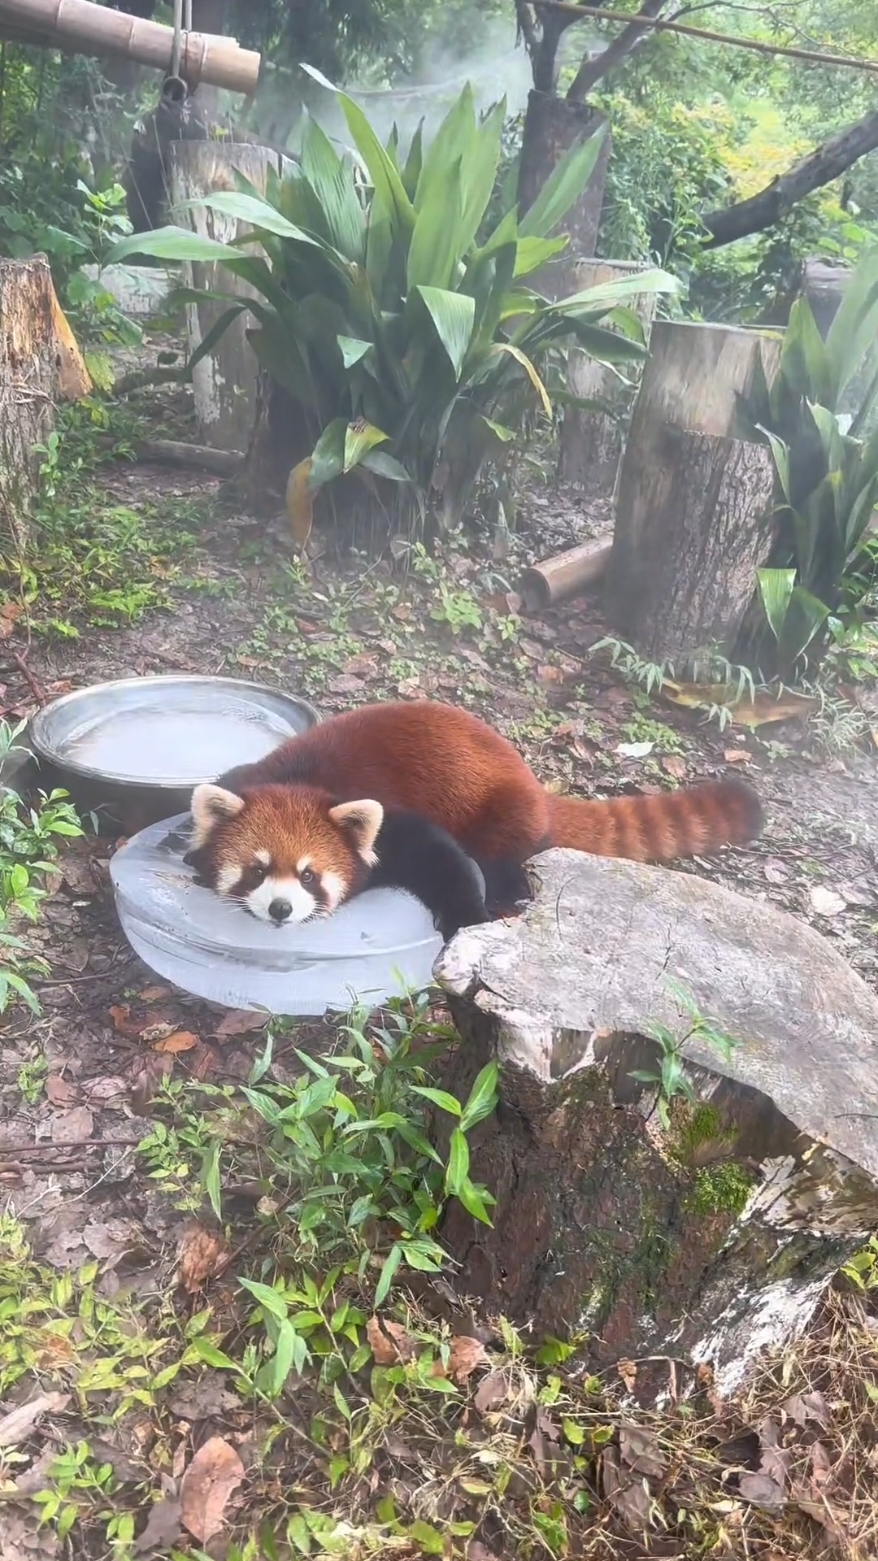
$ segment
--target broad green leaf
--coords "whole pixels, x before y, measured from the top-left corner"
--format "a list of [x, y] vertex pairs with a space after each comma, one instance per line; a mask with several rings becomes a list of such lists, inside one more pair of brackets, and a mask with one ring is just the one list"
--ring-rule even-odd
[[441, 201], [436, 199], [421, 206], [418, 210], [408, 252], [406, 278], [409, 292], [418, 287], [445, 289], [450, 287], [456, 279], [460, 250], [461, 202], [461, 164], [459, 160], [452, 169]]
[[474, 98], [471, 85], [467, 81], [458, 97], [440, 123], [427, 149], [422, 155], [422, 165], [414, 199], [415, 210], [419, 213], [429, 206], [441, 208], [449, 192], [454, 171], [466, 167], [478, 133], [476, 123]]
[[337, 153], [323, 130], [307, 112], [302, 144], [302, 169], [320, 203], [330, 242], [336, 250], [355, 263], [362, 264], [365, 254], [365, 223], [363, 211], [354, 183], [353, 170]]
[[271, 1287], [260, 1282], [241, 1277], [239, 1283], [250, 1292], [264, 1310], [279, 1321], [286, 1319], [288, 1311], [286, 1300], [279, 1292]]
[[310, 247], [321, 248], [320, 240], [293, 224], [267, 201], [237, 191], [218, 191], [213, 194], [185, 203], [190, 206], [200, 206], [238, 219], [258, 229]]
[[313, 492], [341, 475], [344, 469], [345, 445], [347, 426], [347, 420], [340, 417], [335, 419], [326, 427], [315, 445], [311, 458], [312, 464], [307, 487]]
[[795, 568], [762, 568], [757, 571], [758, 590], [766, 617], [776, 641], [780, 642], [787, 613], [795, 585], [796, 573]]
[[425, 1098], [444, 1111], [457, 1118], [461, 1115], [461, 1106], [455, 1097], [444, 1091], [426, 1086], [412, 1086], [413, 1092]]
[[829, 608], [801, 586], [796, 586], [791, 597], [780, 640], [780, 649], [783, 666], [792, 668], [807, 649], [829, 615]]
[[375, 446], [387, 441], [388, 435], [370, 423], [361, 420], [349, 424], [345, 432], [344, 441], [344, 457], [343, 470], [346, 474], [354, 467], [362, 463], [363, 457]]
[[566, 152], [554, 169], [533, 204], [520, 221], [519, 230], [521, 236], [547, 237], [554, 230], [586, 188], [596, 165], [606, 132], [602, 125], [592, 136], [577, 143]]
[[414, 208], [406, 193], [399, 171], [393, 159], [383, 146], [362, 109], [343, 93], [339, 93], [338, 98], [357, 150], [365, 165], [372, 183], [388, 211], [392, 213], [403, 229], [410, 230], [414, 227], [415, 213]]
[[343, 335], [337, 335], [337, 342], [342, 355], [345, 369], [350, 368], [363, 359], [372, 349], [374, 343]]
[[187, 361], [187, 368], [190, 372], [200, 362], [212, 353], [217, 344], [225, 334], [229, 327], [240, 314], [248, 310], [249, 304], [247, 300], [236, 304], [232, 304], [218, 319], [202, 339], [198, 346]]
[[516, 246], [516, 254], [514, 270], [514, 276], [518, 278], [533, 272], [567, 247], [569, 240], [565, 237], [551, 239], [534, 236], [527, 236], [519, 239]]
[[407, 194], [413, 202], [423, 163], [423, 134], [424, 120], [422, 119], [416, 128], [412, 137], [405, 165], [402, 171], [402, 181]]
[[412, 483], [412, 477], [399, 461], [381, 449], [374, 449], [367, 452], [360, 464], [373, 473], [388, 480], [406, 483]]
[[184, 262], [215, 262], [219, 260], [241, 260], [240, 249], [213, 239], [195, 234], [190, 228], [168, 225], [148, 233], [131, 235], [120, 240], [112, 246], [107, 257], [106, 264], [118, 264], [133, 255], [143, 255], [162, 260]]
[[596, 320], [625, 300], [637, 295], [672, 294], [679, 291], [680, 283], [668, 273], [657, 268], [640, 273], [621, 277], [598, 284], [562, 299], [552, 305], [555, 310], [562, 313], [577, 313], [586, 319], [591, 313]]
[[475, 316], [475, 302], [470, 296], [428, 286], [419, 286], [415, 290], [422, 300], [432, 321], [440, 341], [446, 352], [456, 376], [460, 377], [465, 356], [471, 340]]
[[380, 1306], [388, 1295], [395, 1275], [399, 1267], [403, 1254], [402, 1249], [399, 1243], [394, 1243], [383, 1265], [375, 1291], [374, 1304], [376, 1308]]

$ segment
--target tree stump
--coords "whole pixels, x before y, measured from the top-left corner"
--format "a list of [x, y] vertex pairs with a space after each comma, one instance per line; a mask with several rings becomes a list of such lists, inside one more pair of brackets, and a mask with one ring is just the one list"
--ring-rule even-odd
[[55, 400], [81, 398], [92, 386], [72, 333], [55, 294], [48, 262], [43, 254], [25, 260], [0, 260], [0, 549], [19, 554], [27, 549], [31, 508], [38, 490], [40, 462], [37, 446], [44, 446], [54, 426]]
[[517, 193], [519, 210], [523, 215], [534, 202], [560, 159], [581, 137], [594, 135], [601, 127], [605, 127], [604, 141], [592, 174], [585, 188], [558, 228], [570, 237], [566, 250], [542, 267], [532, 280], [532, 286], [550, 298], [557, 300], [574, 290], [572, 263], [595, 254], [600, 225], [611, 140], [605, 117], [587, 105], [569, 102], [551, 92], [545, 93], [533, 89], [529, 94], [523, 134]]
[[[247, 452], [256, 419], [258, 362], [246, 336], [251, 322], [244, 311], [231, 325], [211, 353], [194, 367], [193, 388], [199, 442], [218, 449]], [[280, 172], [284, 158], [268, 148], [240, 143], [225, 144], [214, 141], [171, 142], [168, 149], [173, 206], [219, 191], [236, 189], [233, 170], [241, 171], [254, 186], [264, 190], [269, 166]], [[187, 305], [188, 345], [193, 353], [235, 297], [256, 297], [253, 288], [218, 265], [198, 262], [184, 267], [189, 286], [222, 293], [224, 298]], [[249, 226], [199, 205], [180, 212], [179, 219], [201, 235], [229, 243]]]
[[[625, 427], [636, 393], [623, 383], [613, 369], [596, 361], [574, 344], [570, 349], [568, 359], [568, 391], [577, 397], [603, 403], [608, 410], [593, 410], [570, 405], [565, 408], [560, 440], [560, 475], [565, 481], [583, 486], [591, 496], [613, 498], [625, 437]], [[587, 259], [573, 266], [573, 291], [578, 291], [645, 270], [645, 264]], [[639, 317], [648, 341], [657, 301], [654, 294], [631, 299], [631, 306]], [[626, 378], [638, 380], [641, 372], [636, 364], [625, 369]]]
[[[782, 1349], [806, 1326], [831, 1276], [878, 1226], [878, 1000], [826, 942], [795, 918], [687, 874], [555, 849], [531, 863], [536, 898], [521, 918], [462, 931], [442, 952], [435, 968], [463, 1040], [441, 1082], [461, 1100], [488, 1059], [500, 1066], [500, 1108], [470, 1134], [471, 1175], [496, 1196], [491, 1229], [452, 1205], [442, 1235], [461, 1268], [460, 1288], [536, 1334], [578, 1338], [594, 1364], [650, 1356], [675, 1361], [712, 1364], [722, 1394], [741, 1387], [763, 1347]], [[661, 1123], [655, 1086], [632, 1077], [660, 1067], [659, 1048], [648, 1032], [657, 1024], [671, 1031], [696, 1099], [672, 1098], [667, 1129]], [[702, 1017], [734, 1042], [727, 1057], [686, 1013], [681, 989]]]
[[769, 449], [739, 436], [736, 393], [748, 394], [759, 352], [770, 381], [780, 357], [779, 335], [715, 325], [657, 321], [618, 477], [614, 539], [607, 581], [606, 606], [612, 626], [646, 658], [655, 662], [680, 661], [711, 647], [730, 655], [756, 586], [756, 570], [767, 561], [775, 533], [772, 505], [775, 472]]

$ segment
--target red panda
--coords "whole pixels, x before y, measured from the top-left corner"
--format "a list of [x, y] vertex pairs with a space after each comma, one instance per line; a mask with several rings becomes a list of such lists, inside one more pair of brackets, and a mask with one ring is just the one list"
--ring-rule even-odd
[[421, 816], [403, 809], [386, 810], [374, 799], [340, 803], [327, 792], [308, 786], [269, 784], [244, 793], [243, 799], [218, 786], [202, 785], [193, 793], [193, 844], [186, 857], [202, 884], [241, 901], [254, 916], [278, 925], [299, 923], [328, 914], [368, 887], [391, 886], [408, 890], [428, 906], [445, 942], [461, 928], [488, 920], [480, 874], [461, 847], [442, 829]]
[[[483, 870], [489, 907], [527, 897], [523, 864], [535, 854], [552, 846], [645, 862], [662, 862], [748, 842], [762, 831], [762, 809], [756, 793], [736, 776], [668, 793], [594, 801], [553, 796], [540, 783], [511, 743], [479, 718], [459, 708], [428, 701], [365, 706], [337, 716], [280, 745], [260, 761], [228, 771], [215, 786], [199, 786], [193, 795], [194, 847], [205, 881], [221, 893], [230, 893], [232, 867], [265, 877], [250, 893], [251, 910], [269, 910], [272, 895], [303, 911], [308, 903], [327, 912], [351, 892], [352, 877], [342, 895], [340, 859], [326, 854], [318, 896], [307, 876], [317, 837], [327, 849], [327, 824], [341, 826], [368, 870], [383, 823], [403, 809], [445, 832]], [[326, 794], [318, 837], [311, 787]]]

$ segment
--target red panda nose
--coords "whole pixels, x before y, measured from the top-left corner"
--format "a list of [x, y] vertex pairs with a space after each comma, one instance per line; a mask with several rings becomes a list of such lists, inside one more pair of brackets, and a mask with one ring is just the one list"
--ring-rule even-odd
[[292, 913], [292, 905], [288, 900], [281, 898], [275, 898], [270, 903], [268, 909], [270, 918], [279, 925], [288, 919]]

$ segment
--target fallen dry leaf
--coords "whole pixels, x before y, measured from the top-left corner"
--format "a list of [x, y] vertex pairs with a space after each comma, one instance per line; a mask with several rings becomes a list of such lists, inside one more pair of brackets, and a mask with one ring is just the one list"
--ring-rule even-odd
[[137, 994], [139, 1001], [149, 1004], [167, 999], [172, 995], [170, 989], [166, 987], [158, 985], [153, 985], [145, 988]]
[[16, 622], [24, 611], [23, 604], [8, 600], [0, 606], [0, 639], [8, 638], [12, 634]]
[[664, 772], [673, 778], [681, 780], [687, 775], [687, 766], [685, 760], [677, 755], [669, 755], [662, 758], [661, 763], [661, 767]]
[[821, 885], [815, 885], [809, 891], [809, 899], [812, 909], [821, 916], [832, 917], [842, 913], [846, 907], [846, 902], [843, 897], [834, 891]]
[[742, 1474], [739, 1481], [739, 1491], [743, 1499], [758, 1507], [775, 1512], [786, 1504], [786, 1496], [783, 1487], [768, 1474], [758, 1472]]
[[117, 1032], [129, 1038], [139, 1038], [141, 1033], [142, 1025], [141, 1021], [133, 1018], [129, 1005], [114, 1005], [108, 1010], [110, 1018]]
[[829, 1407], [823, 1393], [818, 1390], [813, 1390], [805, 1393], [792, 1395], [782, 1406], [782, 1414], [803, 1428], [810, 1420], [825, 1429], [829, 1425], [830, 1415]]
[[633, 1392], [636, 1383], [637, 1373], [637, 1367], [635, 1362], [627, 1359], [622, 1359], [616, 1364], [616, 1369], [625, 1387], [628, 1392]]
[[454, 1336], [451, 1345], [448, 1366], [442, 1369], [442, 1374], [461, 1385], [470, 1375], [475, 1370], [486, 1362], [487, 1358], [484, 1347], [479, 1340], [468, 1336]]
[[661, 1448], [656, 1435], [647, 1429], [632, 1425], [621, 1426], [619, 1437], [619, 1448], [621, 1460], [633, 1474], [658, 1478], [663, 1474], [667, 1466], [667, 1459]]
[[134, 1540], [132, 1548], [135, 1554], [155, 1553], [167, 1553], [180, 1537], [182, 1529], [181, 1502], [172, 1498], [163, 1498], [153, 1504], [150, 1510], [146, 1525], [141, 1534]]
[[239, 1036], [247, 1033], [265, 1028], [268, 1022], [269, 1014], [263, 1011], [254, 1011], [232, 1010], [223, 1016], [212, 1033], [215, 1037], [220, 1039]]
[[499, 1369], [488, 1372], [481, 1380], [474, 1396], [474, 1405], [479, 1414], [485, 1415], [496, 1409], [514, 1395], [516, 1386], [512, 1373], [506, 1369]]
[[72, 1143], [90, 1138], [93, 1131], [94, 1122], [92, 1112], [83, 1105], [58, 1114], [52, 1121], [51, 1132], [52, 1142], [56, 1144]]
[[80, 1092], [76, 1086], [59, 1075], [50, 1075], [46, 1077], [45, 1088], [46, 1097], [52, 1106], [65, 1106], [69, 1105], [78, 1098]]
[[175, 1055], [192, 1049], [200, 1044], [200, 1038], [191, 1032], [178, 1030], [157, 1041], [154, 1046], [154, 1050], [159, 1053]]
[[647, 1485], [642, 1478], [632, 1479], [627, 1470], [622, 1470], [619, 1450], [611, 1445], [603, 1449], [600, 1460], [601, 1482], [605, 1496], [631, 1533], [642, 1534], [648, 1526], [652, 1501]]
[[756, 728], [763, 725], [802, 718], [814, 713], [819, 707], [819, 699], [784, 690], [778, 698], [769, 692], [757, 692], [754, 698], [737, 699], [737, 688], [726, 685], [705, 685], [681, 682], [665, 678], [660, 691], [662, 697], [685, 708], [708, 709], [720, 706], [731, 710], [733, 724]]
[[198, 1225], [188, 1231], [184, 1236], [179, 1248], [179, 1267], [180, 1281], [186, 1292], [192, 1294], [201, 1290], [208, 1279], [217, 1276], [227, 1266], [230, 1255], [228, 1246], [222, 1235]]
[[60, 1413], [70, 1401], [71, 1395], [58, 1392], [52, 1392], [39, 1395], [28, 1402], [18, 1406], [0, 1419], [0, 1447], [9, 1447], [18, 1445], [30, 1435], [34, 1427], [46, 1413]]
[[221, 1437], [215, 1436], [208, 1439], [198, 1450], [183, 1475], [180, 1488], [181, 1519], [184, 1527], [199, 1543], [205, 1544], [222, 1529], [226, 1507], [232, 1494], [244, 1478], [245, 1471], [242, 1461], [233, 1447]]
[[373, 1316], [366, 1324], [366, 1337], [376, 1363], [380, 1365], [390, 1365], [411, 1360], [416, 1353], [416, 1344], [403, 1326], [391, 1320], [383, 1319]]
[[746, 749], [734, 748], [724, 750], [724, 758], [726, 762], [731, 764], [746, 763], [750, 762], [751, 756]]

